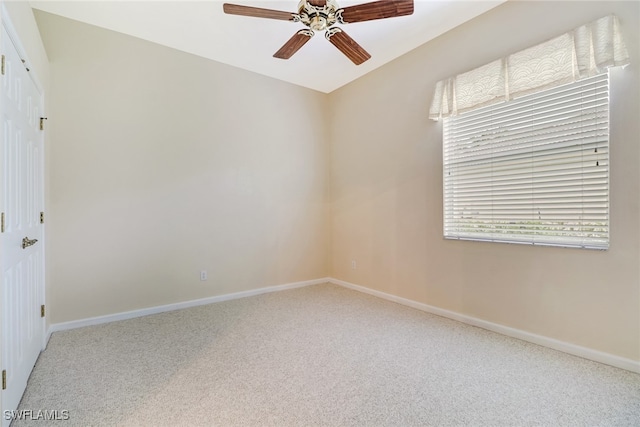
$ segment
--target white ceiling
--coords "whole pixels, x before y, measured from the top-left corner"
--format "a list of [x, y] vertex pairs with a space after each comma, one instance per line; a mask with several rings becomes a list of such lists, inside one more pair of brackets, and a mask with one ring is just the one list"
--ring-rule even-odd
[[[372, 55], [371, 59], [357, 67], [323, 37], [322, 33], [317, 34], [288, 61], [271, 57], [298, 29], [305, 28], [302, 24], [285, 21], [223, 14], [221, 0], [209, 1], [87, 1], [29, 1], [33, 8], [130, 35], [234, 66], [322, 92], [329, 93], [449, 30], [502, 3], [507, 0], [477, 0], [473, 1], [445, 0], [416, 0], [414, 15], [343, 25], [343, 29]], [[293, 12], [297, 11], [298, 0], [276, 1], [254, 0], [226, 0], [226, 2]], [[369, 2], [365, 1], [337, 0], [340, 7]]]

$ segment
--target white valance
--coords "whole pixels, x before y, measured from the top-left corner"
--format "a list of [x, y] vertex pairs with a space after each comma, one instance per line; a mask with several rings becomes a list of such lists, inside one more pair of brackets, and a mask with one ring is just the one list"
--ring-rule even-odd
[[609, 15], [550, 40], [475, 69], [437, 82], [434, 95], [428, 117], [434, 120], [495, 103], [508, 100], [548, 88], [575, 81], [604, 72], [610, 67], [629, 64], [629, 56], [621, 36], [617, 16]]

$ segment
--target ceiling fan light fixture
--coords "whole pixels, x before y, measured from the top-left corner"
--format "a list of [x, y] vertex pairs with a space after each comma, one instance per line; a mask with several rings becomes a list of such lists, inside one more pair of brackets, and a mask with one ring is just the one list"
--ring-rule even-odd
[[313, 30], [317, 31], [321, 31], [327, 28], [327, 19], [324, 17], [320, 15], [316, 15], [312, 17], [311, 17], [309, 21], [309, 27]]

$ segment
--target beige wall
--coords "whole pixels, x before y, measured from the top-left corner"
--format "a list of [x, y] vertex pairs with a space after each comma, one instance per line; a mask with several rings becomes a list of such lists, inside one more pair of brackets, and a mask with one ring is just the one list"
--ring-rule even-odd
[[[330, 114], [331, 275], [338, 279], [496, 323], [635, 360], [640, 360], [640, 248], [639, 214], [640, 188], [639, 68], [640, 64], [639, 2], [508, 2], [329, 95]], [[442, 203], [441, 124], [426, 119], [435, 81], [484, 64], [567, 31], [609, 13], [618, 14], [633, 64], [613, 73], [611, 99], [611, 249], [605, 252], [597, 251], [444, 240], [442, 236]], [[351, 269], [351, 260], [357, 260], [357, 269]]]
[[[47, 290], [51, 323], [56, 323], [327, 276], [327, 150], [322, 126], [328, 99], [322, 94], [131, 37], [37, 11], [36, 16], [50, 61], [52, 86], [50, 91], [49, 132], [56, 146], [51, 155], [51, 205], [48, 224], [52, 246], [49, 251], [51, 276]], [[200, 282], [200, 270], [208, 270], [208, 281]]]

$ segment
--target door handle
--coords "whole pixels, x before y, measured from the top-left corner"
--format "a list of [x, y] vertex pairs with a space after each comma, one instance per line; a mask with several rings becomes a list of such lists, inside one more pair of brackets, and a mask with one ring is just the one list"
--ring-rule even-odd
[[28, 247], [33, 245], [39, 241], [36, 239], [28, 239], [28, 237], [24, 237], [22, 241], [22, 248], [25, 249]]

